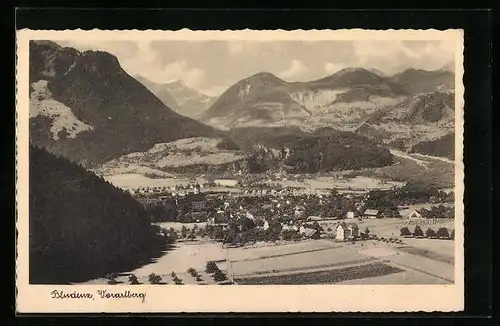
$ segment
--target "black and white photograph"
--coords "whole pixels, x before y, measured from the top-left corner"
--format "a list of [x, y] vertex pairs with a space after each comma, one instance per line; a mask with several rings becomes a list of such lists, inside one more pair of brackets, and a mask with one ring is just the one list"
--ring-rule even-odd
[[29, 157], [26, 229], [29, 266], [24, 266], [29, 285], [50, 285], [55, 297], [65, 295], [57, 286], [100, 286], [110, 292], [134, 291], [132, 285], [158, 285], [156, 292], [176, 286], [270, 286], [345, 285], [342, 289], [349, 292], [349, 285], [454, 285], [462, 282], [463, 256], [463, 189], [462, 132], [463, 102], [461, 38], [435, 32], [429, 38], [400, 34], [396, 37], [287, 38], [178, 38], [109, 36], [85, 37], [84, 31], [71, 38], [71, 33], [32, 37], [26, 40], [27, 66], [23, 73], [26, 80], [26, 151]]

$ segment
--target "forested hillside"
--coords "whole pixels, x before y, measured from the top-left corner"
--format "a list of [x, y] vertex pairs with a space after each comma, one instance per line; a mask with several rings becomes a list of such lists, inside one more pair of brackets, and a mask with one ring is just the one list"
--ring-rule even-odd
[[29, 196], [30, 208], [30, 238], [29, 242], [30, 262], [30, 283], [57, 284], [82, 281], [97, 277], [101, 277], [108, 273], [125, 270], [147, 261], [160, 252], [162, 243], [151, 224], [142, 206], [127, 193], [113, 186], [94, 174], [65, 159], [57, 157], [42, 149], [30, 147], [30, 192]]
[[330, 128], [321, 128], [311, 132], [305, 132], [293, 127], [287, 127], [279, 128], [275, 127], [265, 128], [252, 127], [248, 128], [235, 128], [230, 131], [232, 139], [241, 147], [251, 152], [249, 160], [249, 168], [251, 172], [262, 172], [277, 167], [278, 162], [283, 163], [292, 173], [314, 173], [322, 171], [332, 171], [387, 166], [393, 163], [392, 156], [389, 150], [378, 145], [374, 142], [354, 133], [341, 131]]

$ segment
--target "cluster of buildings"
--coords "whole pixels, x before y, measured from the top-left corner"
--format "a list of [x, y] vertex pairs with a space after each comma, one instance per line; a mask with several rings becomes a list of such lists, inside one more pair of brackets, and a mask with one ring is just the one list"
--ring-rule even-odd
[[240, 193], [225, 192], [218, 189], [210, 189], [210, 187], [242, 187], [235, 179], [217, 179], [209, 183], [199, 183], [193, 182], [187, 185], [180, 185], [169, 187], [156, 187], [148, 191], [146, 196], [143, 192], [135, 195], [145, 206], [165, 209], [169, 213], [162, 217], [161, 209], [155, 212], [160, 215], [156, 221], [205, 222], [221, 225], [235, 219], [243, 217], [263, 219], [262, 227], [267, 222], [281, 223], [285, 228], [290, 226], [300, 228], [301, 224], [313, 221], [328, 220], [361, 219], [373, 219], [389, 217], [394, 217], [414, 219], [425, 218], [441, 214], [444, 218], [454, 214], [451, 208], [432, 209], [428, 207], [406, 207], [387, 209], [366, 207], [367, 194], [342, 194], [333, 192], [329, 194], [313, 193], [304, 193], [293, 187], [284, 187], [262, 184], [255, 184], [243, 188]]

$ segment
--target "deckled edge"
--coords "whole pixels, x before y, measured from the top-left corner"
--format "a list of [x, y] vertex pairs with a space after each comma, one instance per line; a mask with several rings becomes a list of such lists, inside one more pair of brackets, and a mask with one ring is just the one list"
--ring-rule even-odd
[[[73, 32], [80, 35], [95, 32], [112, 35], [123, 35], [129, 33], [141, 33], [139, 34], [153, 33], [151, 40], [159, 40], [168, 39], [168, 36], [175, 37], [184, 33], [195, 38], [186, 40], [198, 41], [197, 37], [208, 35], [218, 36], [213, 40], [219, 40], [220, 35], [225, 35], [232, 40], [244, 40], [245, 36], [266, 35], [278, 36], [282, 35], [284, 40], [309, 40], [310, 34], [319, 35], [317, 40], [336, 40], [338, 35], [338, 40], [347, 40], [364, 39], [359, 34], [364, 34], [372, 40], [385, 40], [388, 35], [392, 35], [400, 33], [413, 33], [414, 36], [408, 39], [440, 40], [443, 34], [454, 34], [458, 29], [449, 28], [440, 30], [438, 29], [365, 29], [361, 28], [341, 29], [254, 29], [247, 28], [241, 29], [191, 29], [187, 28], [171, 29], [100, 29], [96, 28], [90, 29], [63, 29], [59, 30], [51, 29], [18, 29], [17, 32], [31, 32], [33, 39], [38, 39], [36, 33], [50, 33], [56, 38], [62, 36], [66, 33]], [[354, 38], [346, 37], [342, 37], [347, 33], [359, 33], [358, 37]], [[288, 39], [289, 36], [295, 34], [296, 38], [292, 39]], [[264, 39], [257, 39], [264, 42], [271, 40]], [[232, 39], [236, 35], [240, 36], [240, 38]], [[437, 35], [429, 37], [428, 33]], [[223, 36], [220, 40], [226, 40]], [[277, 41], [280, 37], [273, 39]], [[405, 37], [400, 38], [405, 40]]]
[[[464, 29], [458, 29], [456, 33], [460, 33], [460, 45], [461, 49], [460, 52], [462, 60], [461, 64], [459, 67], [461, 76], [459, 85], [461, 104], [460, 102], [461, 116], [461, 138], [462, 136], [460, 158], [462, 174], [461, 183], [462, 190], [461, 194], [462, 212], [462, 245], [461, 249], [462, 257], [462, 285], [463, 307], [461, 311], [465, 310], [465, 259], [466, 239], [465, 235], [466, 205], [465, 200], [466, 182], [465, 184], [466, 176], [465, 171], [466, 171], [464, 159], [465, 159], [465, 132], [466, 128], [465, 119], [465, 96], [467, 89], [464, 84], [465, 80], [465, 44]], [[457, 126], [455, 126], [455, 135], [457, 132]], [[457, 186], [455, 183], [455, 192]], [[455, 284], [457, 279], [455, 275]], [[456, 88], [454, 92], [457, 92]]]
[[18, 271], [19, 261], [18, 246], [19, 248], [19, 221], [18, 208], [19, 204], [18, 181], [18, 172], [19, 174], [18, 165], [19, 162], [18, 157], [18, 135], [19, 131], [18, 126], [19, 115], [17, 109], [19, 104], [18, 93], [18, 76], [19, 72], [18, 61], [19, 60], [18, 53], [19, 48], [18, 43], [18, 35], [16, 32], [15, 43], [15, 109], [14, 107], [15, 115], [15, 181], [15, 226], [15, 270], [15, 314], [19, 313], [18, 312], [19, 302], [19, 291], [18, 287], [19, 277]]
[[90, 31], [95, 32], [95, 31], [118, 32], [150, 32], [152, 31], [156, 32], [160, 31], [187, 32], [249, 32], [327, 32], [334, 31], [338, 32], [357, 31], [374, 31], [378, 32], [385, 31], [391, 32], [396, 31], [421, 31], [432, 32], [459, 31], [462, 29], [456, 29], [452, 28], [442, 29], [428, 28], [414, 29], [410, 28], [404, 29], [373, 29], [357, 28], [335, 29], [253, 29], [249, 28], [239, 29], [192, 29], [188, 28], [170, 29], [101, 29], [97, 28], [87, 29], [83, 29], [79, 28], [75, 29], [38, 29], [23, 28], [16, 31], [34, 31], [55, 32], [78, 31]]
[[[291, 30], [281, 29], [269, 30], [245, 29], [233, 30], [229, 29], [221, 30], [194, 30], [185, 28], [174, 30], [150, 29], [140, 30], [142, 29], [122, 30], [116, 29], [112, 30], [98, 29], [64, 29], [66, 30], [28, 29], [16, 29], [15, 77], [16, 75], [15, 86], [16, 97], [15, 102], [15, 140], [16, 144], [15, 155], [15, 179], [16, 183], [15, 194], [16, 214], [16, 277], [16, 313], [18, 313], [19, 299], [18, 283], [19, 279], [18, 270], [18, 263], [19, 255], [17, 250], [19, 242], [18, 215], [19, 196], [17, 188], [19, 168], [18, 167], [19, 162], [18, 159], [19, 152], [18, 143], [18, 136], [19, 132], [18, 125], [19, 116], [17, 108], [19, 104], [19, 88], [17, 79], [19, 72], [19, 58], [18, 54], [19, 48], [19, 32], [52, 32], [56, 34], [63, 32], [70, 32], [74, 31], [83, 32], [158, 32], [166, 31], [173, 32], [193, 32], [197, 33], [210, 32], [224, 33], [253, 32], [257, 32], [261, 33], [268, 32], [323, 32], [346, 32], [350, 31], [373, 32], [402, 32], [406, 31], [445, 32], [453, 32], [460, 33], [459, 39], [461, 48], [462, 62], [460, 71], [455, 71], [462, 74], [461, 83], [454, 86], [459, 86], [461, 94], [460, 101], [462, 132], [462, 146], [460, 154], [461, 167], [463, 171], [462, 186], [462, 191], [461, 193], [463, 209], [462, 216], [462, 256], [465, 258], [465, 163], [463, 162], [465, 149], [465, 95], [466, 89], [464, 85], [465, 69], [464, 53], [465, 49], [464, 42], [465, 42], [463, 29], [370, 29], [355, 28], [351, 29], [312, 29], [308, 30], [300, 29]], [[464, 311], [464, 307], [461, 309], [439, 310], [400, 310], [382, 311], [383, 314], [406, 313], [424, 313], [447, 312], [451, 313]], [[332, 310], [331, 313], [372, 313], [377, 312], [370, 310], [342, 311]], [[309, 312], [316, 313], [324, 313], [328, 311], [303, 311], [289, 310], [281, 313], [305, 313]], [[226, 313], [237, 313], [240, 311], [229, 311]], [[455, 138], [457, 135], [457, 126], [455, 126]], [[74, 313], [91, 313], [87, 312], [79, 311]], [[463, 261], [462, 267], [465, 268], [465, 261]], [[465, 278], [465, 272], [461, 276]], [[457, 102], [454, 107], [457, 108]], [[455, 276], [455, 285], [457, 280]], [[464, 287], [462, 282], [462, 291]], [[186, 311], [181, 312], [192, 313]], [[125, 312], [118, 312], [121, 314]]]

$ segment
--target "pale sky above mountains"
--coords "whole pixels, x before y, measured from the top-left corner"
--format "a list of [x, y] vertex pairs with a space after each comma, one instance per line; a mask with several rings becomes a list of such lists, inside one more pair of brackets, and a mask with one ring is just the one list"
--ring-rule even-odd
[[57, 41], [63, 46], [70, 46], [80, 50], [99, 50], [111, 53], [117, 57], [122, 67], [131, 75], [139, 74], [157, 83], [162, 83], [180, 79], [187, 85], [211, 96], [218, 96], [233, 84], [258, 72], [270, 72], [287, 81], [307, 81], [317, 79], [334, 73], [341, 69], [349, 67], [362, 67], [379, 71], [387, 75], [392, 75], [408, 68], [432, 70], [453, 66], [454, 52], [453, 43], [446, 41], [318, 41], [311, 42], [301, 41], [163, 41], [74, 41]]

